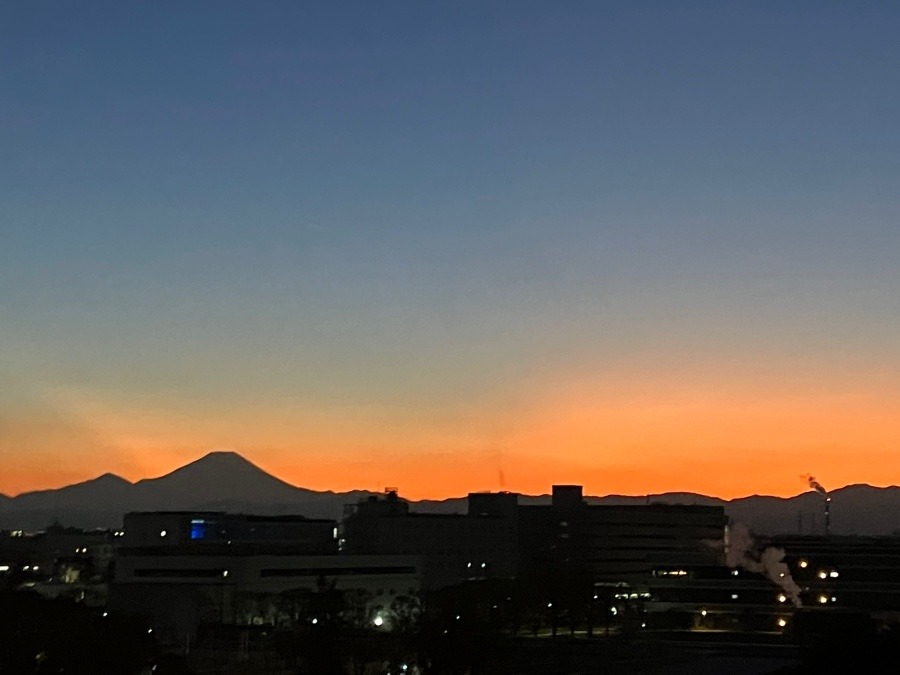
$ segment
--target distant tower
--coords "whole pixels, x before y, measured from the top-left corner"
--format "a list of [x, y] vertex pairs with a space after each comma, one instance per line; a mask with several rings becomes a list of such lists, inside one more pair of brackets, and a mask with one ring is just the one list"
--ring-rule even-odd
[[824, 516], [825, 520], [824, 525], [824, 533], [826, 537], [830, 535], [830, 505], [831, 499], [826, 489], [811, 475], [806, 476], [807, 483], [810, 488], [823, 495], [824, 499]]

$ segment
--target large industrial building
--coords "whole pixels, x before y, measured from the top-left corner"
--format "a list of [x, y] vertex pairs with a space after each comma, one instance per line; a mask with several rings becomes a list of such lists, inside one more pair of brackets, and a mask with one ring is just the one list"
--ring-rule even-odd
[[337, 522], [284, 515], [274, 517], [202, 512], [153, 512], [128, 514], [116, 557], [115, 574], [110, 594], [109, 611], [146, 615], [162, 639], [180, 645], [193, 638], [203, 624], [277, 625], [316, 619], [316, 600], [333, 590], [356, 598], [356, 607], [350, 608], [364, 620], [388, 628], [396, 615], [397, 605], [415, 599], [420, 588], [420, 561], [416, 556], [367, 555], [361, 556], [337, 555]]
[[722, 507], [653, 504], [634, 506], [588, 505], [583, 498], [581, 486], [554, 486], [550, 505], [520, 505], [514, 493], [470, 493], [466, 515], [417, 514], [393, 490], [381, 499], [372, 497], [352, 507], [341, 526], [341, 550], [348, 553], [384, 553], [417, 555], [423, 558], [423, 586], [431, 589], [479, 578], [541, 578], [546, 582], [562, 576], [589, 584], [596, 582], [619, 583], [647, 587], [653, 570], [663, 567], [680, 568], [688, 566], [721, 564], [726, 519]]
[[785, 559], [792, 571], [793, 577], [803, 590], [802, 599], [805, 606], [833, 607], [843, 609], [864, 610], [900, 621], [900, 536], [832, 536], [780, 536], [767, 539], [766, 544], [785, 550]]
[[419, 556], [422, 560], [423, 588], [433, 590], [458, 584], [468, 580], [488, 578], [514, 578], [517, 572], [518, 539], [515, 510], [498, 511], [492, 502], [489, 509], [472, 509], [472, 501], [489, 496], [497, 503], [514, 503], [515, 495], [471, 495], [468, 515], [411, 513], [408, 501], [398, 498], [396, 491], [388, 491], [384, 498], [371, 497], [349, 507], [340, 529], [340, 549], [343, 554], [354, 555], [390, 554]]
[[710, 506], [656, 504], [638, 505], [587, 505], [583, 499], [581, 486], [554, 486], [550, 505], [531, 505], [518, 507], [520, 562], [522, 575], [540, 575], [543, 570], [551, 569], [566, 575], [584, 577], [594, 582], [625, 583], [635, 586], [646, 586], [654, 570], [668, 567], [675, 569], [698, 565], [721, 564], [726, 518], [722, 507]]

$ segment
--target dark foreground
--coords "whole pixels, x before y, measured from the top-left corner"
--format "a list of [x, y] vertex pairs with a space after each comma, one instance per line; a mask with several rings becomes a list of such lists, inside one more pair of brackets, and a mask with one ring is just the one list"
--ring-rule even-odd
[[583, 634], [553, 636], [540, 632], [517, 636], [475, 625], [452, 630], [422, 622], [404, 631], [349, 630], [320, 625], [283, 630], [212, 626], [187, 649], [171, 647], [139, 619], [110, 616], [77, 603], [42, 599], [29, 593], [0, 593], [0, 670], [2, 674], [60, 673], [100, 675], [232, 674], [301, 675], [409, 675], [582, 675], [608, 673], [631, 673], [647, 675], [799, 675], [807, 673], [900, 672], [900, 623], [873, 623], [864, 615], [820, 614], [797, 618], [795, 630], [784, 633], [745, 633], [705, 630], [612, 632], [591, 637]]

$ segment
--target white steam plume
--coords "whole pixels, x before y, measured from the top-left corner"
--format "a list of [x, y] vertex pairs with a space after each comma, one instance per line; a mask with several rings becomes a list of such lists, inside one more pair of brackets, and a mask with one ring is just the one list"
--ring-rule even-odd
[[750, 572], [763, 574], [782, 589], [785, 596], [797, 607], [802, 606], [800, 595], [801, 590], [792, 577], [787, 564], [783, 562], [785, 550], [774, 547], [767, 547], [760, 552], [749, 530], [743, 523], [735, 523], [729, 527], [726, 548], [726, 564], [732, 569], [740, 567]]

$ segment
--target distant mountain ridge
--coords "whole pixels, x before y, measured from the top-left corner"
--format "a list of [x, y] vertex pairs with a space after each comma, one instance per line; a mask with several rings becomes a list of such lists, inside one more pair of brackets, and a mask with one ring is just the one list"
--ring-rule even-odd
[[[340, 519], [345, 506], [376, 493], [365, 491], [353, 491], [342, 493], [316, 491], [294, 486], [264, 471], [235, 452], [212, 452], [165, 475], [132, 482], [110, 473], [65, 487], [24, 493], [15, 497], [0, 496], [0, 529], [40, 529], [55, 521], [67, 525], [88, 528], [115, 528], [121, 526], [123, 514], [130, 511], [151, 510], [208, 510], [268, 514], [300, 514], [312, 518]], [[587, 502], [593, 504], [621, 505], [655, 503], [721, 505], [732, 520], [742, 522], [759, 534], [803, 533], [824, 534], [824, 495], [810, 491], [788, 498], [757, 495], [729, 500], [682, 492], [635, 496], [621, 495], [587, 496]], [[859, 535], [900, 534], [900, 486], [881, 488], [865, 485], [850, 485], [831, 492], [831, 530], [832, 534]], [[441, 500], [412, 501], [412, 510], [427, 513], [464, 513], [466, 508], [466, 497]], [[527, 504], [549, 503], [549, 495], [522, 495], [519, 502]]]
[[169, 510], [210, 510], [253, 513], [278, 514], [298, 513], [311, 518], [334, 518], [343, 511], [344, 502], [357, 500], [373, 493], [356, 491], [341, 494], [314, 491], [296, 487], [264, 471], [237, 453], [216, 451], [160, 477], [143, 479], [133, 483], [114, 474], [107, 473], [93, 479], [60, 488], [29, 492], [0, 502], [0, 528], [31, 529], [41, 528], [55, 521], [68, 525], [89, 528], [115, 528], [121, 526], [123, 514], [132, 511]]

